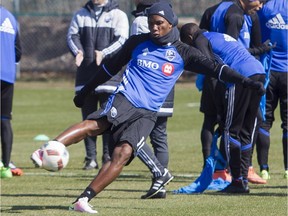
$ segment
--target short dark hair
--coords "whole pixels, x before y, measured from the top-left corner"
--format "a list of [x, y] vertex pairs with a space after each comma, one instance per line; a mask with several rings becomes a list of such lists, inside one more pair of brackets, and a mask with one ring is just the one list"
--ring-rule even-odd
[[191, 35], [193, 39], [194, 34], [200, 29], [198, 25], [194, 23], [186, 23], [188, 24], [184, 24], [181, 28], [180, 33], [180, 37], [181, 41], [185, 41], [192, 40], [189, 37], [189, 35]]

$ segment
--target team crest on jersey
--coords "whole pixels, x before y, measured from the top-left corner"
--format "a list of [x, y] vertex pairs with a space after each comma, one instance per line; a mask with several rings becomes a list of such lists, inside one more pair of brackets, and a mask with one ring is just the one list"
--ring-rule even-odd
[[112, 107], [110, 111], [111, 117], [114, 118], [117, 116], [117, 109], [114, 107]]
[[171, 60], [175, 59], [176, 55], [175, 51], [171, 50], [167, 50], [165, 56], [165, 58], [169, 61], [173, 61]]
[[173, 74], [175, 69], [174, 65], [168, 62], [164, 64], [163, 64], [162, 68], [162, 72], [167, 76], [169, 76]]
[[143, 54], [143, 56], [146, 56], [148, 54], [149, 50], [150, 49], [146, 48], [142, 50]]

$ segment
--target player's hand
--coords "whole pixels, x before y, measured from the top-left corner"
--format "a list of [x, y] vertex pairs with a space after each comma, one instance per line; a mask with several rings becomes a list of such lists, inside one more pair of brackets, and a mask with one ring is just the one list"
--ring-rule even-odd
[[249, 78], [245, 78], [242, 82], [244, 88], [248, 88], [255, 89], [260, 96], [261, 94], [261, 96], [265, 94], [266, 93], [266, 89], [264, 87], [263, 83], [259, 81], [253, 81], [253, 80]]
[[271, 44], [270, 39], [266, 40], [260, 47], [260, 49], [261, 49], [263, 53], [268, 52], [274, 48], [276, 47], [276, 42], [273, 44]]
[[86, 94], [83, 94], [81, 91], [77, 94], [76, 94], [73, 100], [74, 103], [76, 107], [80, 108], [83, 107], [83, 106], [85, 102]]
[[75, 59], [75, 63], [78, 68], [81, 64], [84, 58], [83, 56], [83, 52], [81, 50], [79, 51], [78, 52]]
[[101, 63], [104, 57], [103, 52], [101, 51], [95, 50], [96, 60], [96, 64], [99, 66]]

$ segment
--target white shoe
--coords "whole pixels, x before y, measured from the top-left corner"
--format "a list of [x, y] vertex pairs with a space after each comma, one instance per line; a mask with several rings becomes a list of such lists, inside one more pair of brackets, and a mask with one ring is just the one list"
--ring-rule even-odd
[[88, 203], [88, 197], [84, 197], [82, 198], [81, 198], [71, 206], [69, 206], [69, 210], [83, 212], [95, 214], [98, 213], [97, 211], [92, 209], [93, 206]]
[[42, 161], [43, 153], [42, 149], [37, 149], [39, 150], [34, 151], [31, 156], [32, 157], [30, 157], [36, 168], [37, 167], [42, 167]]

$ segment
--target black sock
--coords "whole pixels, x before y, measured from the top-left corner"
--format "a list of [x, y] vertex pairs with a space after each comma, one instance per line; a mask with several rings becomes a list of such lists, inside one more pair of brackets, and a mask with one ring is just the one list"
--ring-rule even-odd
[[94, 197], [96, 196], [96, 192], [91, 188], [87, 187], [83, 193], [77, 198], [75, 202], [72, 203], [78, 202], [77, 201], [81, 198], [86, 197], [88, 198], [88, 202]]

